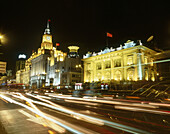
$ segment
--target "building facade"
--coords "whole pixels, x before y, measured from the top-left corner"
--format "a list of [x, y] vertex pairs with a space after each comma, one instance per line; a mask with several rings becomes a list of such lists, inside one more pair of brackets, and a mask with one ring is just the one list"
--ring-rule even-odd
[[6, 73], [6, 68], [7, 62], [0, 61], [0, 73], [2, 74]]
[[31, 56], [26, 60], [24, 69], [21, 69], [16, 72], [16, 83], [23, 83], [24, 85], [28, 85], [33, 88], [49, 87], [60, 86], [67, 86], [71, 85], [72, 82], [81, 82], [81, 78], [80, 76], [81, 72], [77, 69], [76, 70], [76, 65], [78, 65], [82, 62], [78, 54], [78, 51], [79, 47], [75, 46], [69, 46], [69, 54], [66, 53], [61, 51], [62, 50], [57, 50], [57, 47], [53, 47], [52, 36], [50, 32], [49, 25], [49, 20], [47, 23], [47, 27], [42, 37], [42, 41], [41, 46], [38, 50], [37, 52], [33, 52]]
[[49, 57], [47, 67], [47, 73], [46, 82], [46, 86], [57, 86], [60, 88], [67, 88], [70, 86], [71, 86], [76, 83], [81, 82], [81, 73], [76, 67], [77, 64], [78, 66], [81, 62], [81, 60], [78, 54], [78, 51], [79, 47], [75, 46], [69, 46], [69, 52], [68, 54], [61, 51], [57, 50], [54, 51], [54, 56]]
[[16, 72], [19, 70], [21, 70], [25, 68], [26, 55], [22, 54], [21, 53], [18, 57], [18, 60], [16, 62]]
[[103, 51], [97, 53], [93, 52], [93, 53], [88, 52], [87, 54], [83, 56], [84, 68], [84, 82], [95, 82], [99, 81], [104, 82], [108, 82], [112, 80], [117, 81], [127, 81], [150, 80], [155, 81], [156, 75], [157, 73], [155, 64], [153, 64], [154, 58], [154, 56], [156, 52], [142, 45], [141, 41], [137, 44], [132, 41], [128, 40], [124, 45], [124, 46], [120, 45], [120, 47], [116, 48], [107, 48]]

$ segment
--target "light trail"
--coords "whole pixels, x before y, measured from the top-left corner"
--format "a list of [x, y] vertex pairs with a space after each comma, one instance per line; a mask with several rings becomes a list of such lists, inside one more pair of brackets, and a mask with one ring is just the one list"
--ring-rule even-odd
[[38, 112], [32, 108], [26, 105], [16, 101], [10, 98], [0, 94], [0, 98], [1, 97], [11, 103], [13, 103], [21, 106], [33, 112], [34, 113], [35, 113], [40, 116], [57, 124], [65, 128], [71, 132], [78, 134], [83, 134], [81, 132], [71, 128], [57, 121], [42, 114]]
[[73, 103], [84, 104], [97, 106], [99, 104], [95, 103], [83, 102], [76, 101], [72, 100], [65, 100], [65, 102], [69, 102]]
[[155, 105], [159, 106], [170, 107], [170, 104], [160, 103], [155, 103], [149, 102], [150, 105]]
[[49, 96], [54, 97], [65, 99], [78, 100], [86, 101], [95, 102], [109, 104], [125, 105], [130, 106], [137, 106], [141, 107], [154, 108], [160, 108], [158, 106], [154, 106], [146, 104], [136, 103], [128, 103], [115, 101], [101, 100], [91, 99], [83, 98], [69, 97], [60, 96], [51, 94], [48, 94]]
[[156, 110], [144, 109], [132, 107], [122, 106], [117, 106], [116, 104], [115, 108], [118, 109], [126, 110], [133, 111], [140, 111], [153, 113], [160, 114], [170, 114], [170, 111], [160, 111]]
[[95, 121], [95, 123], [103, 122], [104, 124], [104, 125], [114, 128], [128, 132], [136, 134], [138, 133], [142, 134], [140, 133], [145, 134], [149, 134], [149, 133], [143, 130], [142, 130], [128, 126], [117, 123], [116, 123], [109, 121], [101, 119], [94, 117], [93, 117], [86, 115], [78, 113], [73, 112], [69, 110], [61, 109], [45, 103], [37, 101], [33, 101], [33, 103], [39, 104], [53, 109], [66, 113], [71, 114], [69, 115], [74, 115], [78, 118], [83, 118], [83, 120], [88, 120]]
[[[57, 121], [62, 122], [64, 123], [62, 124], [67, 124], [68, 126], [72, 126], [72, 128], [76, 128], [76, 130], [80, 130], [80, 132], [83, 132], [87, 134], [92, 134], [96, 133], [96, 132], [89, 130], [87, 130], [79, 126], [80, 127], [77, 127], [69, 123], [63, 122], [62, 120], [58, 119], [56, 119]], [[39, 99], [43, 101], [47, 102], [55, 106], [56, 106], [61, 109], [68, 110], [64, 108], [60, 106], [60, 107], [54, 103], [53, 103], [50, 101], [43, 99], [38, 96], [35, 96], [28, 93], [27, 95], [28, 95], [37, 99]], [[25, 100], [30, 102], [30, 100], [32, 104], [32, 102], [36, 103], [34, 101], [30, 99], [23, 96], [24, 95], [19, 96], [15, 95], [11, 95], [14, 97]], [[96, 121], [91, 120], [87, 119], [89, 120], [86, 119], [83, 119], [83, 121], [85, 121], [95, 124], [99, 124], [99, 125], [101, 124], [94, 122]], [[82, 119], [77, 116], [73, 115], [71, 116], [77, 119]], [[49, 118], [51, 116], [47, 114], [46, 114], [44, 115], [48, 115]], [[20, 95], [20, 93], [16, 93], [19, 95]], [[72, 112], [74, 113], [73, 110]]]
[[[57, 110], [62, 111], [60, 110], [67, 112], [65, 113], [70, 113], [68, 114], [73, 115], [71, 116], [77, 119], [80, 119], [84, 121], [86, 121], [91, 123], [100, 125], [104, 125], [104, 123], [100, 121], [95, 122], [97, 121], [96, 120], [89, 118], [87, 119], [89, 120], [85, 119], [88, 117], [85, 118], [84, 119], [83, 115], [77, 115], [75, 117], [75, 114], [78, 114], [77, 113], [71, 110], [64, 108], [60, 106], [60, 107], [54, 103], [51, 102], [51, 101], [40, 98], [37, 96], [32, 95], [27, 93], [27, 95], [31, 96], [38, 99], [45, 101], [51, 104], [53, 105], [51, 105], [44, 103], [32, 100], [33, 102], [34, 103], [35, 103], [46, 106], [48, 107], [53, 106], [53, 108], [55, 108]], [[79, 117], [80, 116], [82, 117]]]
[[[88, 120], [89, 121], [90, 119], [91, 124], [93, 121], [96, 125], [96, 123], [100, 123], [101, 125], [105, 124], [104, 125], [123, 131], [135, 134], [149, 134], [149, 132], [128, 126], [113, 122], [102, 119], [96, 118], [97, 117], [93, 117], [86, 115], [85, 115], [78, 113], [73, 112], [69, 110], [58, 108], [49, 104], [44, 103], [42, 102], [36, 101], [29, 99], [32, 103], [34, 103], [48, 107], [65, 113], [75, 116], [75, 118], [79, 119], [80, 118], [84, 120]], [[3, 98], [9, 101], [9, 102], [17, 104], [22, 106], [30, 110], [46, 119], [50, 120], [63, 127], [72, 132], [76, 133], [78, 131], [76, 130], [75, 130], [53, 119], [40, 114], [40, 113], [27, 106], [22, 104], [22, 103], [17, 102], [9, 98], [6, 98], [4, 95]], [[21, 99], [25, 99], [24, 97], [18, 96], [14, 96]], [[2, 98], [2, 95], [1, 96]]]

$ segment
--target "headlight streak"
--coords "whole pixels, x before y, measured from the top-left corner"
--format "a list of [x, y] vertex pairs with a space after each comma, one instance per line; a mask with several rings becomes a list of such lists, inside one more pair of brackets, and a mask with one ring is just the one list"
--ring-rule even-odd
[[27, 93], [25, 94], [27, 95], [40, 100], [48, 103], [54, 106], [59, 108], [66, 109], [67, 111], [67, 109], [63, 107], [52, 102], [48, 100], [41, 98], [41, 96], [37, 95], [37, 96]]
[[[32, 102], [38, 104], [54, 109], [65, 113], [69, 113], [69, 114], [78, 116], [88, 119], [86, 118], [96, 121], [96, 123], [100, 122], [107, 126], [121, 130], [132, 133], [136, 134], [140, 133], [141, 134], [149, 134], [149, 132], [128, 126], [117, 123], [116, 123], [109, 121], [93, 117], [86, 115], [81, 114], [66, 110], [65, 110], [58, 108], [55, 107], [51, 105], [41, 102], [32, 100]], [[73, 129], [67, 126], [66, 126], [59, 122], [55, 120], [40, 114], [40, 113], [25, 105], [21, 103], [15, 101], [7, 97], [1, 95], [2, 97], [12, 103], [14, 103], [20, 105], [41, 116], [46, 119], [50, 120], [56, 123], [72, 132], [77, 133], [82, 133], [77, 131], [78, 130], [73, 130]]]
[[56, 95], [48, 94], [50, 96], [64, 99], [79, 100], [86, 101], [95, 102], [109, 104], [115, 104], [122, 105], [133, 106], [131, 105], [136, 106], [142, 107], [153, 108], [160, 108], [157, 106], [153, 106], [145, 104], [141, 104], [133, 103], [129, 104], [129, 103], [114, 101], [102, 100], [91, 99], [83, 98], [69, 97], [60, 96]]
[[170, 104], [159, 103], [155, 103], [149, 102], [150, 105], [155, 105], [159, 106], [170, 107]]
[[38, 112], [30, 107], [26, 105], [16, 101], [10, 98], [0, 94], [0, 98], [1, 97], [6, 100], [10, 102], [11, 103], [13, 103], [21, 106], [33, 112], [34, 113], [35, 113], [40, 116], [57, 124], [63, 127], [71, 132], [78, 134], [82, 134], [82, 133], [67, 126], [57, 121], [42, 114]]
[[65, 100], [65, 102], [69, 102], [73, 103], [84, 104], [97, 106], [99, 104], [95, 103], [84, 102], [80, 101], [82, 102], [71, 100]]
[[[46, 105], [52, 106], [53, 105], [54, 107], [55, 105], [55, 108], [59, 108], [60, 110], [58, 111], [62, 110], [66, 111], [67, 115], [69, 113], [71, 115], [73, 115], [71, 116], [77, 119], [81, 119], [81, 120], [89, 122], [95, 124], [100, 125], [104, 125], [104, 123], [103, 122], [94, 120], [95, 119], [88, 118], [88, 121], [86, 118], [88, 117], [85, 118], [81, 116], [83, 115], [76, 115], [75, 117], [75, 114], [76, 112], [70, 110], [62, 107], [56, 104], [51, 102], [51, 101], [40, 98], [40, 97], [29, 94], [26, 95], [28, 95], [35, 98], [39, 99], [43, 101], [50, 103]], [[34, 101], [32, 102], [36, 103], [40, 103], [42, 102], [40, 102], [36, 101], [38, 102]], [[41, 103], [44, 105], [47, 103]], [[52, 105], [50, 105], [49, 104], [52, 104]], [[79, 117], [80, 116], [82, 117]]]
[[[70, 126], [70, 127], [82, 132], [82, 133], [87, 134], [98, 134], [98, 133], [89, 129], [82, 127], [78, 125], [75, 125], [71, 123], [69, 123], [57, 118], [57, 119], [56, 118], [56, 117], [51, 116], [53, 117], [50, 116], [52, 115], [46, 114], [47, 115], [50, 117], [55, 119], [56, 120], [58, 120], [60, 122], [68, 126]], [[55, 112], [56, 112], [56, 110], [54, 110]], [[59, 111], [57, 111], [58, 112], [59, 114]], [[65, 115], [68, 116], [70, 115]], [[49, 110], [49, 109], [48, 108], [48, 110]], [[63, 114], [63, 113], [62, 112], [62, 114]]]
[[122, 106], [115, 106], [116, 109], [119, 109], [133, 111], [141, 111], [153, 113], [160, 114], [170, 114], [170, 111], [157, 111], [159, 110], [155, 111], [157, 110], [144, 109], [132, 107]]
[[[75, 128], [75, 129], [80, 131], [81, 132], [88, 134], [95, 134], [96, 132], [83, 128], [79, 126], [75, 126], [71, 124], [56, 118], [54, 119], [57, 120], [59, 122], [63, 122], [63, 124], [68, 124], [66, 125], [73, 127], [71, 128]], [[29, 104], [33, 102], [34, 101], [30, 99], [23, 96], [22, 94], [18, 93], [16, 94], [18, 95], [11, 95], [14, 97], [25, 100], [28, 102], [29, 102]], [[31, 95], [29, 96], [33, 97], [37, 99], [41, 99], [39, 100], [45, 101], [49, 103], [53, 104], [53, 105], [58, 107], [59, 105], [56, 104], [51, 102], [51, 101], [46, 100], [39, 97], [40, 96], [35, 96], [28, 93], [27, 95]], [[95, 121], [92, 122], [92, 120], [88, 121], [90, 120], [82, 119], [85, 120], [88, 122], [93, 123], [97, 124], [96, 123]], [[74, 116], [74, 118], [79, 119], [81, 119], [77, 116]], [[44, 115], [47, 115], [49, 117], [51, 116], [47, 114]], [[64, 108], [62, 107], [60, 106], [60, 108]], [[53, 118], [55, 117], [50, 117]], [[55, 130], [54, 127], [53, 129]], [[21, 96], [18, 96], [19, 95]]]
[[65, 113], [67, 113], [73, 115], [75, 115], [85, 119], [87, 119], [87, 118], [96, 122], [97, 123], [102, 122], [100, 123], [105, 123], [103, 124], [111, 127], [114, 128], [128, 132], [136, 134], [139, 133], [145, 134], [149, 134], [148, 132], [135, 128], [128, 126], [123, 125], [118, 123], [116, 123], [109, 121], [93, 117], [86, 115], [82, 115], [84, 114], [77, 113], [70, 111], [54, 107], [54, 106], [41, 102], [35, 101], [32, 102], [38, 104], [54, 109]]

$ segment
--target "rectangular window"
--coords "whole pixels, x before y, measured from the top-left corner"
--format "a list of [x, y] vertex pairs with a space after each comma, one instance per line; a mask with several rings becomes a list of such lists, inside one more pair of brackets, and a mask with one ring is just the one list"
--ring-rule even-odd
[[72, 77], [76, 77], [76, 75], [74, 74], [72, 74]]

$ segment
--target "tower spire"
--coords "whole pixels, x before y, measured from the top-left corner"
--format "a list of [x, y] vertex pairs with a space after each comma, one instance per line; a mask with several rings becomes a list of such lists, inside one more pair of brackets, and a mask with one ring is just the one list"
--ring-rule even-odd
[[45, 30], [44, 34], [50, 34], [49, 22], [52, 20], [48, 19], [47, 24], [47, 28]]

